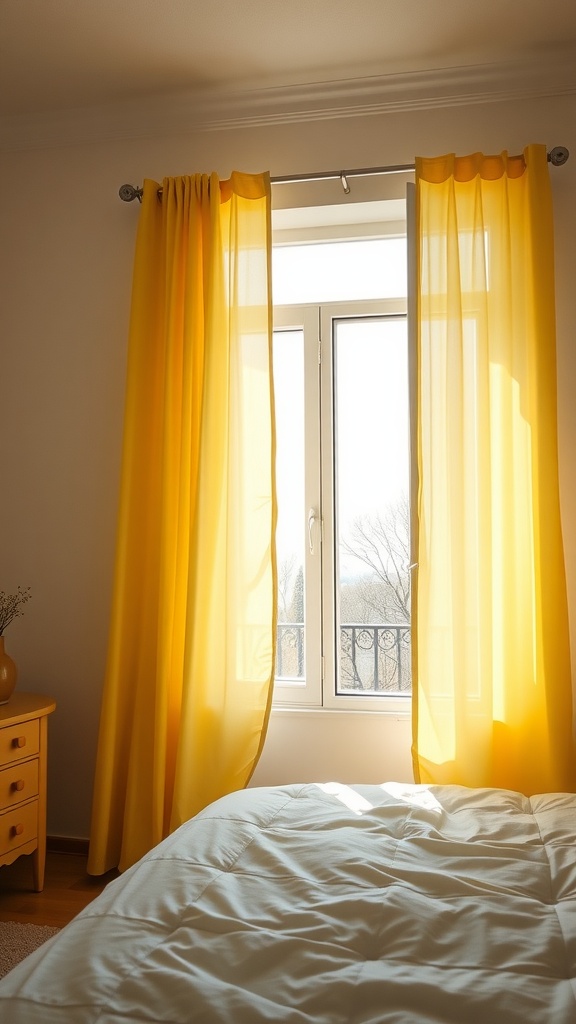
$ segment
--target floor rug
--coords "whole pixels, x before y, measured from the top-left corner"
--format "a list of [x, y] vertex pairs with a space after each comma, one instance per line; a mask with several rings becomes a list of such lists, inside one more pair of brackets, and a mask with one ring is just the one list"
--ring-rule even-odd
[[0, 922], [0, 977], [2, 977], [18, 963], [49, 938], [57, 933], [60, 929], [53, 927], [25, 923], [9, 922]]

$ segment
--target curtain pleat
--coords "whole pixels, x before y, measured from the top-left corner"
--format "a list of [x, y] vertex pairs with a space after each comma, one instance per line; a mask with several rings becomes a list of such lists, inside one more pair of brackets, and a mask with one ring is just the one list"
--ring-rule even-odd
[[522, 157], [471, 155], [417, 160], [418, 290], [418, 565], [415, 590], [417, 631], [416, 635], [413, 752], [416, 779], [423, 782], [505, 787], [527, 793], [575, 788], [571, 676], [566, 589], [559, 500], [556, 389], [554, 258], [551, 193], [545, 146], [528, 146]]
[[210, 801], [247, 784], [258, 759], [266, 732], [273, 683], [276, 604], [274, 452], [275, 447], [271, 351], [272, 327], [270, 275], [270, 177], [234, 173], [227, 182], [205, 174], [163, 179], [161, 200], [156, 182], [146, 180], [136, 247], [128, 360], [124, 444], [114, 591], [96, 770], [88, 870], [96, 875], [116, 866], [127, 867]]

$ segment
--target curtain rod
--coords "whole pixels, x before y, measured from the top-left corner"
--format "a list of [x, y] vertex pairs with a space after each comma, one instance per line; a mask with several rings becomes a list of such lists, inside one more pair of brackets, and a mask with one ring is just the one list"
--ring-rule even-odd
[[[350, 190], [347, 179], [351, 177], [385, 175], [415, 171], [415, 164], [403, 164], [335, 171], [324, 171], [311, 173], [272, 177], [270, 179], [271, 184], [278, 185], [292, 183], [300, 183], [318, 180], [340, 179], [345, 193], [349, 194]], [[561, 166], [569, 159], [569, 150], [565, 147], [557, 146], [547, 153], [547, 160], [554, 166]], [[124, 183], [119, 190], [119, 197], [126, 202], [130, 202], [135, 199], [142, 200], [143, 188]], [[157, 194], [161, 195], [163, 190], [159, 189]]]

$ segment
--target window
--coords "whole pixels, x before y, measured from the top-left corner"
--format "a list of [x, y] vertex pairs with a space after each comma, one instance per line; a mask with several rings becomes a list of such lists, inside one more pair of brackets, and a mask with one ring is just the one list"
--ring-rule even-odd
[[[355, 236], [312, 241], [293, 236], [287, 243], [278, 230], [273, 253], [274, 311], [274, 366], [277, 436], [278, 530], [278, 625], [275, 703], [311, 706], [406, 710], [411, 690], [410, 637], [410, 477], [406, 254], [406, 229], [395, 220], [386, 234], [378, 221], [380, 237], [358, 237], [364, 229], [356, 223], [347, 226]], [[318, 225], [308, 224], [308, 238], [314, 238]], [[290, 212], [284, 211], [284, 223], [289, 222]], [[312, 221], [315, 211], [305, 211]]]

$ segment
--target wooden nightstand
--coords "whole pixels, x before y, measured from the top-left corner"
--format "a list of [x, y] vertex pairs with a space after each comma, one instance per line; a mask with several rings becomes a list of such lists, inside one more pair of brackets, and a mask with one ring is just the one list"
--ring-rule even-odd
[[47, 717], [55, 708], [55, 701], [47, 696], [15, 692], [7, 703], [0, 706], [0, 866], [9, 864], [24, 854], [32, 854], [34, 891], [43, 890], [46, 850], [47, 721]]

